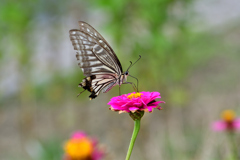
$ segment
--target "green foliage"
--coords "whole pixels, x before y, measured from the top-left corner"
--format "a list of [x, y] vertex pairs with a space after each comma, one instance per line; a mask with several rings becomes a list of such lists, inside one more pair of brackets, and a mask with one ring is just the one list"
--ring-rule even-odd
[[41, 153], [39, 158], [36, 159], [40, 160], [59, 160], [63, 158], [63, 153], [62, 144], [63, 146], [62, 142], [56, 139], [50, 139], [49, 141], [45, 141], [41, 143]]
[[[149, 88], [156, 90], [160, 90], [165, 92], [169, 92], [169, 97], [180, 95], [180, 97], [174, 97], [174, 99], [181, 99], [183, 95], [186, 95], [187, 90], [182, 86], [186, 86], [186, 79], [193, 70], [193, 68], [197, 67], [201, 64], [207, 62], [217, 51], [217, 47], [220, 44], [212, 44], [210, 48], [206, 48], [209, 44], [210, 41], [212, 43], [217, 39], [211, 35], [207, 38], [208, 35], [196, 34], [188, 24], [189, 16], [188, 16], [191, 12], [191, 1], [158, 0], [142, 1], [133, 0], [135, 1], [115, 1], [99, 0], [96, 4], [97, 9], [100, 7], [108, 11], [110, 16], [106, 25], [107, 31], [112, 35], [117, 46], [116, 52], [117, 50], [120, 59], [128, 59], [134, 61], [140, 54], [143, 58], [130, 70], [130, 74], [133, 73], [140, 81], [140, 90], [149, 90]], [[175, 92], [178, 94], [171, 91], [175, 88], [184, 88]], [[124, 61], [122, 60], [123, 66], [128, 66], [128, 61]], [[175, 104], [184, 105], [187, 101], [182, 100], [183, 101]]]

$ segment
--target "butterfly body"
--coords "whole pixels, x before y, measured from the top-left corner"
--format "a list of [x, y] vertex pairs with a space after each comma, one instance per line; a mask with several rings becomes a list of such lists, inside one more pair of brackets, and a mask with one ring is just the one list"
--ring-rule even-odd
[[109, 91], [113, 87], [125, 83], [128, 75], [128, 71], [124, 72], [123, 73], [121, 64], [113, 50], [104, 38], [91, 26], [85, 22], [79, 21], [80, 29], [73, 29], [69, 31], [71, 41], [73, 46], [76, 51], [76, 56], [78, 63], [79, 67], [81, 68], [83, 72], [85, 77], [79, 85], [80, 88], [81, 86], [84, 90], [88, 90], [92, 94], [88, 98], [93, 99], [97, 97], [101, 91], [105, 93]]

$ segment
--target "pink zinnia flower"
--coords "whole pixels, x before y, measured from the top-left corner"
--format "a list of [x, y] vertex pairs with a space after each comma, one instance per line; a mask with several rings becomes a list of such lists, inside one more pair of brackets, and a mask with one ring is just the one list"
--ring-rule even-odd
[[104, 154], [104, 152], [98, 148], [98, 142], [94, 139], [89, 137], [83, 132], [77, 131], [79, 132], [75, 132], [71, 137], [65, 144], [64, 149], [65, 151], [64, 160], [100, 160], [103, 158]]
[[222, 120], [215, 121], [212, 125], [212, 129], [215, 131], [231, 131], [240, 130], [240, 118], [235, 118], [235, 112], [231, 110], [226, 110], [222, 112]]
[[161, 98], [159, 92], [136, 92], [138, 93], [133, 92], [133, 93], [126, 94], [119, 96], [111, 98], [110, 102], [107, 104], [112, 106], [109, 108], [114, 111], [119, 111], [119, 113], [126, 113], [130, 112], [135, 113], [133, 112], [139, 111], [152, 112], [153, 110], [153, 108], [159, 109], [160, 111], [161, 107], [157, 105], [160, 103], [166, 103], [163, 101], [156, 101], [156, 98]]

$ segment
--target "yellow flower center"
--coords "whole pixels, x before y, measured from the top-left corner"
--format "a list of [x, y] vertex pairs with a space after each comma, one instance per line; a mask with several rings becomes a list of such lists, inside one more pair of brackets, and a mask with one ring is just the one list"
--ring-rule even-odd
[[235, 112], [232, 110], [226, 110], [222, 112], [222, 119], [229, 122], [229, 121], [233, 121], [235, 118]]
[[71, 139], [67, 142], [66, 143], [64, 148], [65, 148], [66, 155], [67, 153], [71, 158], [76, 159], [80, 159], [78, 160], [84, 159], [91, 156], [92, 150], [93, 152], [93, 147], [91, 141], [88, 139], [86, 138], [82, 138], [84, 139]]
[[129, 99], [141, 97], [143, 94], [138, 92], [136, 93], [131, 93], [127, 98]]

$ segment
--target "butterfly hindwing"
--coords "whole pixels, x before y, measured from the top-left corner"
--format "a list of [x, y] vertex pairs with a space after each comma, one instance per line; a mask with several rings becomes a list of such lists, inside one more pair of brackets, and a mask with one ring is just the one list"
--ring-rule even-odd
[[116, 85], [117, 80], [114, 76], [104, 74], [106, 75], [94, 75], [84, 78], [80, 84], [79, 83], [79, 87], [83, 87], [86, 91], [87, 90], [92, 93], [89, 97], [92, 99], [98, 96], [101, 90], [105, 93], [111, 89], [114, 85]]

